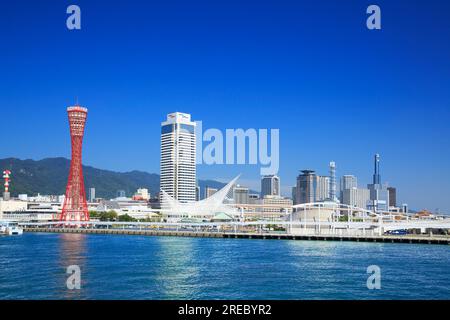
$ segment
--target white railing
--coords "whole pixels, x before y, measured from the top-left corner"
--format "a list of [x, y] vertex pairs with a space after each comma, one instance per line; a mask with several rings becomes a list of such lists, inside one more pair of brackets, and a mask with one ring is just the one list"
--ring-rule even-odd
[[450, 229], [450, 218], [445, 220], [429, 221], [411, 221], [386, 223], [356, 222], [347, 222], [325, 221], [318, 222], [312, 221], [281, 221], [277, 222], [269, 221], [239, 222], [214, 222], [192, 223], [167, 223], [145, 222], [97, 222], [93, 221], [87, 222], [41, 222], [37, 223], [23, 222], [19, 223], [20, 226], [27, 228], [68, 228], [81, 227], [89, 229], [107, 229], [140, 230], [181, 231], [185, 230], [189, 231], [198, 232], [212, 231], [217, 232], [250, 232], [265, 233], [272, 232], [271, 227], [283, 228], [282, 233], [289, 234], [298, 234], [341, 235], [345, 234], [362, 235], [382, 235], [387, 231], [397, 230], [426, 229]]

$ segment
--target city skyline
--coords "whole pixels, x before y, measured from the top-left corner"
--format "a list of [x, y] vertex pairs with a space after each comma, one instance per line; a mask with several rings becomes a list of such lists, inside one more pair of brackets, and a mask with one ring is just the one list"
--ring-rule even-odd
[[[190, 120], [191, 115], [178, 112], [167, 114], [167, 121], [161, 123], [162, 134], [161, 151], [167, 147], [164, 138], [164, 127], [165, 127], [171, 124], [180, 123], [187, 123], [195, 127], [195, 123]], [[380, 154], [375, 154], [375, 166], [372, 178], [372, 182], [376, 182], [389, 189], [396, 189], [395, 187], [382, 179], [380, 166], [381, 158]], [[330, 175], [321, 175], [319, 172], [317, 178], [325, 179], [322, 184], [323, 186], [320, 192], [322, 198], [317, 201], [328, 201], [330, 193], [330, 183], [331, 179]], [[255, 180], [253, 185], [248, 183], [250, 180], [240, 179], [243, 183], [237, 185], [237, 188], [241, 187], [250, 190], [259, 190], [261, 193], [261, 198], [263, 198], [262, 194], [263, 192], [261, 185], [262, 181], [269, 176], [261, 176], [259, 180]], [[286, 191], [279, 194], [283, 197], [292, 198], [292, 188], [297, 186], [296, 185], [292, 186], [284, 185], [280, 184], [280, 189], [285, 189]], [[357, 182], [358, 177], [354, 175], [343, 174], [341, 175], [337, 175], [340, 181], [339, 191], [342, 192], [342, 179], [346, 180], [346, 177], [353, 177]], [[315, 174], [315, 170], [307, 169], [303, 169], [298, 172], [305, 172], [310, 171]], [[396, 205], [402, 208], [403, 204], [409, 205], [405, 200], [400, 203]], [[336, 170], [336, 163], [332, 161], [329, 165], [333, 164], [333, 165]], [[215, 179], [226, 184], [226, 182], [220, 179]], [[416, 208], [413, 205], [413, 209], [419, 210], [420, 208]], [[298, 174], [294, 179], [298, 180]], [[370, 183], [366, 185], [370, 189]], [[163, 159], [165, 154], [161, 153]], [[193, 190], [194, 195], [197, 191]], [[259, 187], [255, 185], [259, 183]], [[363, 208], [366, 206], [358, 206]], [[198, 187], [195, 184], [195, 189]], [[430, 209], [428, 208], [421, 208], [422, 209]], [[178, 118], [181, 120], [174, 120]], [[436, 208], [440, 211], [442, 209]], [[160, 165], [163, 165], [161, 161]], [[209, 178], [213, 180], [215, 178]], [[364, 186], [363, 189], [367, 189]], [[311, 201], [315, 202], [316, 200]], [[194, 159], [195, 155], [193, 155]]]
[[[60, 301], [144, 302], [147, 314], [181, 318], [282, 318], [299, 311], [311, 301], [316, 311], [318, 303], [404, 301], [437, 301], [450, 299], [450, 167], [450, 18], [450, 0], [379, 0], [375, 2], [359, 0], [171, 0], [167, 1], [115, 0], [37, 1], [19, 0], [2, 3], [0, 14], [0, 174], [0, 303]], [[115, 308], [129, 314], [131, 309]]]
[[[65, 27], [64, 6], [42, 1], [31, 14], [25, 14], [19, 4], [13, 3], [4, 7], [9, 17], [0, 20], [3, 41], [0, 46], [5, 56], [2, 66], [0, 105], [7, 113], [7, 121], [0, 129], [3, 139], [0, 144], [0, 158], [10, 157], [39, 159], [60, 156], [70, 157], [70, 145], [65, 120], [65, 106], [73, 104], [78, 96], [80, 103], [90, 108], [91, 127], [87, 127], [84, 164], [116, 171], [140, 170], [159, 173], [159, 158], [152, 155], [159, 149], [160, 120], [172, 111], [190, 112], [196, 120], [202, 120], [206, 128], [280, 128], [280, 175], [283, 194], [288, 195], [300, 170], [310, 168], [322, 175], [327, 175], [329, 161], [337, 162], [337, 175], [354, 174], [363, 186], [372, 180], [372, 157], [376, 152], [383, 156], [382, 174], [384, 181], [398, 188], [399, 202], [407, 202], [411, 208], [450, 211], [446, 195], [450, 189], [450, 173], [447, 168], [450, 156], [447, 146], [450, 93], [444, 89], [450, 86], [448, 55], [450, 51], [449, 30], [445, 28], [447, 3], [431, 2], [426, 7], [413, 2], [406, 7], [397, 3], [379, 2], [383, 10], [383, 31], [372, 33], [365, 28], [365, 4], [324, 2], [319, 4], [261, 4], [256, 8], [248, 3], [237, 14], [232, 3], [194, 3], [189, 5], [139, 4], [140, 10], [111, 6], [110, 16], [119, 22], [111, 24], [100, 18], [103, 12], [102, 5], [80, 2], [83, 13], [83, 28], [77, 33], [69, 33]], [[214, 178], [225, 182], [243, 172], [241, 184], [257, 190], [260, 183], [259, 166], [203, 166], [198, 166], [198, 179]]]

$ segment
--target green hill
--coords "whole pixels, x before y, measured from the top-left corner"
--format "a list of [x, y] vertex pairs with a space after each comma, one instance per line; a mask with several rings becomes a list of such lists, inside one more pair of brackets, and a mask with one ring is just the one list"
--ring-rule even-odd
[[[70, 167], [70, 160], [63, 158], [49, 158], [37, 161], [33, 160], [22, 160], [14, 158], [8, 158], [4, 159], [0, 159], [0, 171], [7, 169], [12, 170], [10, 191], [13, 197], [19, 194], [37, 195], [39, 193], [45, 195], [57, 195], [64, 194]], [[139, 188], [148, 188], [150, 192], [154, 195], [159, 191], [159, 175], [140, 171], [133, 171], [123, 173], [99, 169], [88, 166], [83, 166], [86, 191], [93, 186], [96, 190], [96, 196], [102, 198], [115, 198], [118, 190], [124, 190], [127, 196], [131, 196]], [[202, 191], [205, 186], [220, 188], [225, 184], [212, 180], [206, 181], [198, 181]]]

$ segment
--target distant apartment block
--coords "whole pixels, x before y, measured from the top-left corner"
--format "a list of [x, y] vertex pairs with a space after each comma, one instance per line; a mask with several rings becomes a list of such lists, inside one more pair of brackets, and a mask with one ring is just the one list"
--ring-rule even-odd
[[96, 198], [96, 189], [94, 188], [90, 188], [89, 191], [89, 202], [92, 202], [90, 203], [94, 202], [94, 201]]
[[209, 187], [206, 187], [205, 190], [205, 198], [209, 198], [210, 197], [214, 194], [218, 192], [218, 189]]
[[245, 187], [242, 187], [238, 185], [233, 189], [233, 195], [234, 203], [237, 204], [249, 204], [249, 189]]
[[126, 193], [125, 190], [118, 190], [116, 194], [116, 197], [119, 198], [124, 198], [126, 197]]
[[261, 197], [268, 196], [279, 196], [281, 195], [280, 188], [280, 179], [278, 176], [274, 175], [269, 175], [267, 176], [263, 176], [261, 180]]
[[257, 194], [249, 194], [249, 204], [259, 204], [260, 200], [260, 196]]
[[134, 193], [133, 200], [138, 200], [149, 201], [151, 197], [151, 196], [148, 189], [144, 188], [139, 188], [135, 194]]

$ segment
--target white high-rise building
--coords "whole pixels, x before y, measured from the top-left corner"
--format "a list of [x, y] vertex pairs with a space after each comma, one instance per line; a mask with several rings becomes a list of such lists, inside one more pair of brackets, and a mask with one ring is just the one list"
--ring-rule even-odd
[[161, 163], [160, 188], [174, 199], [182, 203], [195, 202], [196, 198], [196, 140], [195, 131], [196, 123], [191, 121], [191, 114], [176, 112], [168, 115], [166, 121], [161, 124]]

